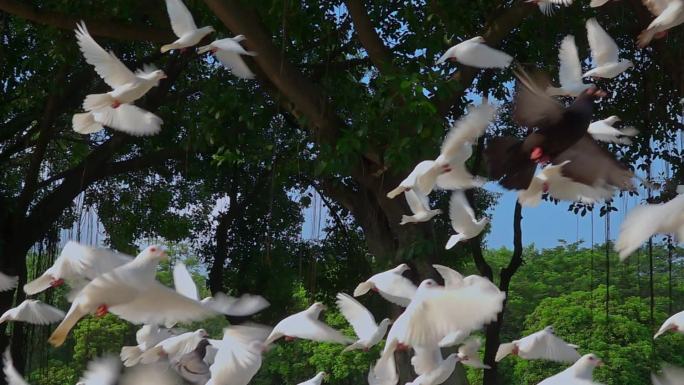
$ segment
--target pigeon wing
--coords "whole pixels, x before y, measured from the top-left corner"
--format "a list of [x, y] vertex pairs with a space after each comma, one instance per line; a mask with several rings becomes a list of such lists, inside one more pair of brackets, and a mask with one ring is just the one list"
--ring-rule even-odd
[[181, 37], [185, 34], [197, 30], [197, 27], [191, 13], [181, 0], [166, 0], [166, 5], [168, 14], [174, 34], [179, 37]]
[[378, 326], [373, 316], [368, 309], [352, 297], [343, 293], [337, 293], [337, 306], [342, 314], [352, 326], [359, 339], [366, 340], [370, 339], [376, 331]]
[[134, 73], [123, 64], [113, 53], [105, 51], [92, 37], [89, 33], [84, 23], [80, 22], [77, 27], [76, 35], [80, 49], [88, 63], [94, 66], [96, 71], [110, 87], [115, 88], [135, 81], [136, 77]]
[[612, 63], [618, 62], [619, 58], [619, 49], [616, 43], [600, 25], [595, 18], [592, 18], [587, 20], [586, 24], [588, 41], [591, 49], [592, 58], [597, 66]]

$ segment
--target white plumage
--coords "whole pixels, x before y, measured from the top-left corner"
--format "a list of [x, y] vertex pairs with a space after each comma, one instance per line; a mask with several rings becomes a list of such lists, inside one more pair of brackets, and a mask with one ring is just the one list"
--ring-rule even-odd
[[538, 385], [601, 385], [593, 381], [593, 370], [598, 366], [602, 366], [603, 362], [594, 354], [587, 354], [576, 361], [573, 365], [561, 372], [540, 382]]
[[591, 49], [591, 54], [594, 67], [590, 70], [583, 74], [583, 77], [614, 78], [631, 67], [633, 67], [633, 63], [629, 60], [623, 59], [619, 59], [619, 48], [615, 42], [593, 17], [587, 20], [586, 24], [588, 41]]
[[173, 277], [174, 287], [177, 292], [182, 295], [190, 299], [197, 301], [199, 301], [199, 292], [197, 287], [192, 277], [185, 264], [181, 262], [177, 262], [173, 269]]
[[480, 338], [476, 337], [471, 337], [463, 343], [458, 349], [458, 356], [462, 364], [478, 369], [490, 369], [491, 367], [483, 363], [479, 355], [479, 350], [481, 346], [482, 342]]
[[136, 342], [139, 344], [135, 346], [125, 346], [121, 348], [120, 358], [124, 365], [124, 366], [129, 367], [137, 365], [141, 358], [141, 355], [146, 351], [154, 347], [161, 342], [167, 339], [178, 335], [178, 331], [175, 329], [162, 328], [156, 325], [143, 325], [136, 333]]
[[254, 74], [245, 63], [241, 57], [243, 55], [253, 56], [258, 55], [254, 52], [246, 50], [238, 43], [246, 39], [243, 35], [239, 35], [232, 38], [228, 38], [217, 40], [205, 46], [203, 46], [198, 49], [198, 53], [201, 54], [207, 52], [211, 52], [218, 60], [222, 64], [236, 76], [243, 79], [250, 79], [254, 78]]
[[344, 344], [349, 344], [354, 341], [332, 328], [318, 319], [321, 312], [325, 310], [325, 306], [320, 302], [316, 302], [307, 309], [303, 311], [289, 316], [277, 323], [264, 343], [267, 346], [282, 337], [291, 338], [298, 338], [321, 342], [330, 342]]
[[76, 385], [112, 385], [116, 384], [120, 376], [120, 362], [114, 357], [104, 357], [93, 360], [89, 362], [86, 370]]
[[[433, 167], [434, 161], [430, 160], [426, 160], [418, 163], [408, 176], [399, 184], [400, 185], [386, 194], [388, 198], [392, 199], [401, 194], [412, 189], [417, 188], [417, 178]], [[426, 195], [430, 191], [424, 192], [421, 191], [422, 194]]]
[[235, 297], [229, 296], [221, 292], [217, 292], [214, 296], [205, 298], [201, 301], [202, 303], [218, 312], [226, 315], [239, 317], [252, 315], [270, 306], [270, 303], [264, 298], [262, 296], [250, 294], [244, 294], [239, 297]]
[[0, 273], [0, 292], [2, 292], [12, 290], [17, 287], [18, 281], [19, 276], [9, 276], [1, 272]]
[[458, 355], [455, 353], [451, 354], [444, 359], [443, 360], [438, 348], [436, 352], [438, 359], [434, 368], [421, 374], [415, 379], [406, 385], [438, 385], [443, 383], [450, 377], [454, 370], [456, 364], [459, 360]]
[[156, 362], [161, 358], [169, 357], [169, 360], [176, 360], [195, 349], [201, 340], [208, 338], [207, 332], [203, 329], [199, 329], [192, 332], [188, 332], [162, 340], [155, 346], [146, 350], [140, 357], [139, 363], [144, 364], [148, 364]]
[[643, 48], [650, 44], [653, 39], [665, 36], [668, 30], [681, 24], [684, 23], [684, 0], [642, 0], [642, 2], [656, 18], [649, 24], [647, 28], [640, 33], [637, 39], [637, 43], [639, 47]]
[[104, 94], [93, 94], [86, 97], [83, 108], [88, 112], [74, 115], [72, 120], [73, 128], [76, 132], [87, 134], [99, 131], [106, 126], [137, 136], [151, 135], [160, 131], [161, 119], [153, 114], [130, 104], [143, 96], [152, 88], [158, 85], [160, 80], [166, 78], [164, 72], [150, 66], [146, 66], [134, 73], [125, 66], [113, 53], [106, 51], [91, 37], [84, 23], [79, 23], [76, 33], [79, 46], [87, 62], [95, 67], [96, 71], [113, 90]]
[[556, 165], [550, 164], [544, 167], [534, 178], [526, 190], [520, 190], [518, 193], [518, 200], [522, 206], [538, 206], [544, 193], [548, 193], [553, 199], [576, 202], [591, 203], [607, 199], [613, 196], [615, 188], [605, 183], [594, 186], [590, 186], [582, 183], [576, 182], [569, 178], [563, 176], [562, 167], [571, 161], [565, 161]]
[[104, 248], [96, 248], [79, 244], [73, 241], [69, 241], [65, 245], [60, 254], [51, 267], [46, 270], [40, 277], [26, 284], [23, 288], [26, 294], [33, 295], [41, 292], [51, 287], [59, 286], [65, 281], [69, 284], [78, 288], [82, 287], [84, 283], [127, 263], [133, 260], [133, 257]]
[[442, 213], [440, 209], [430, 209], [428, 197], [415, 189], [404, 191], [405, 198], [410, 209], [414, 214], [410, 216], [403, 214], [399, 225], [404, 225], [410, 223], [415, 223], [426, 222], [430, 220], [435, 216]]
[[541, 359], [564, 363], [572, 363], [578, 360], [580, 356], [577, 352], [575, 347], [565, 342], [554, 334], [553, 326], [549, 326], [544, 329], [518, 340], [500, 345], [496, 355], [496, 361], [498, 362], [510, 354], [516, 355], [526, 360]]
[[64, 318], [65, 314], [63, 311], [37, 300], [26, 299], [17, 307], [7, 310], [0, 318], [0, 323], [8, 321], [17, 321], [40, 325], [45, 325], [58, 322]]
[[493, 292], [478, 285], [471, 285], [456, 289], [448, 289], [438, 286], [434, 280], [429, 279], [422, 282], [410, 304], [397, 320], [393, 327], [400, 323], [402, 335], [397, 336], [398, 342], [411, 346], [435, 346], [449, 333], [461, 330], [467, 333], [477, 329], [494, 320], [502, 309], [505, 293], [499, 291]]
[[569, 96], [576, 97], [593, 85], [591, 84], [584, 84], [582, 78], [582, 70], [578, 52], [575, 42], [575, 38], [571, 35], [567, 35], [563, 40], [560, 46], [558, 55], [560, 64], [559, 67], [559, 76], [560, 88], [548, 87], [545, 92], [552, 96]]
[[11, 353], [8, 346], [3, 355], [3, 370], [6, 381], [8, 385], [29, 385], [13, 365]]
[[573, 0], [526, 0], [526, 2], [531, 3], [536, 3], [542, 13], [547, 16], [552, 16], [555, 12], [559, 6], [563, 6], [567, 7], [572, 5]]
[[321, 385], [327, 373], [323, 372], [318, 372], [314, 377], [298, 384], [296, 385]]
[[684, 369], [670, 365], [666, 364], [662, 366], [662, 373], [659, 375], [652, 373], [651, 377], [653, 385], [679, 385], [684, 384]]
[[619, 130], [613, 127], [616, 122], [621, 121], [619, 117], [614, 115], [605, 119], [593, 122], [589, 126], [587, 131], [596, 140], [608, 143], [616, 143], [626, 145], [630, 145], [631, 141], [630, 137], [637, 135], [639, 131], [633, 127], [626, 127]]
[[358, 338], [358, 340], [344, 349], [344, 351], [348, 351], [356, 349], [362, 349], [366, 350], [375, 345], [383, 338], [389, 326], [390, 322], [388, 318], [383, 319], [378, 326], [374, 317], [367, 308], [352, 297], [344, 293], [337, 293], [337, 306], [342, 314], [352, 326]]
[[661, 326], [657, 332], [654, 336], [654, 339], [660, 336], [669, 331], [673, 331], [684, 335], [684, 311], [682, 311], [673, 315], [666, 320]]
[[496, 109], [485, 100], [481, 105], [469, 107], [468, 113], [461, 117], [452, 127], [442, 143], [440, 154], [426, 171], [417, 175], [417, 184], [421, 192], [427, 194], [432, 191], [435, 185], [442, 189], [450, 190], [459, 189], [464, 189], [481, 186], [484, 182], [482, 179], [474, 177], [465, 167], [465, 163], [472, 154], [472, 145], [485, 131], [487, 127], [496, 117]]
[[260, 368], [262, 363], [262, 351], [264, 347], [263, 341], [269, 330], [261, 327], [246, 325], [238, 325], [224, 329], [223, 339], [213, 343], [218, 350], [213, 364], [210, 366], [211, 378], [206, 385], [247, 385]]
[[396, 363], [393, 350], [387, 354], [384, 352], [375, 364], [371, 364], [367, 379], [369, 385], [395, 385], [398, 383], [399, 377], [396, 366]]
[[460, 241], [473, 238], [480, 234], [480, 233], [489, 222], [489, 218], [485, 217], [479, 220], [475, 219], [475, 214], [472, 208], [469, 204], [463, 191], [454, 191], [451, 196], [449, 208], [449, 216], [451, 225], [453, 229], [457, 234], [451, 235], [446, 244], [445, 249], [450, 249]]
[[401, 274], [409, 269], [408, 265], [402, 264], [390, 270], [376, 274], [364, 282], [360, 283], [355, 289], [353, 293], [353, 297], [358, 297], [366, 293], [370, 290], [378, 292], [382, 297], [391, 302], [406, 308], [415, 294], [417, 288], [410, 280]]
[[641, 205], [632, 209], [627, 215], [622, 223], [619, 235], [615, 245], [615, 250], [619, 252], [620, 259], [624, 260], [634, 251], [652, 236], [657, 233], [674, 233], [678, 242], [684, 241], [684, 194], [679, 193], [676, 197], [666, 203]]
[[166, 6], [172, 29], [178, 39], [172, 43], [165, 45], [161, 47], [161, 52], [164, 53], [171, 50], [178, 49], [182, 49], [196, 45], [208, 34], [214, 32], [214, 28], [210, 26], [204, 27], [198, 29], [190, 12], [181, 0], [166, 0]]
[[59, 346], [64, 342], [69, 331], [85, 315], [95, 312], [100, 315], [111, 312], [130, 322], [140, 324], [165, 324], [200, 320], [217, 314], [214, 311], [198, 302], [185, 297], [155, 280], [156, 268], [160, 260], [167, 258], [166, 253], [156, 246], [150, 246], [141, 253], [132, 261], [98, 277], [86, 285], [76, 297], [65, 318], [55, 330], [49, 340], [52, 345]]
[[513, 59], [511, 56], [499, 50], [487, 46], [483, 37], [478, 36], [460, 43], [450, 48], [437, 60], [436, 64], [440, 64], [449, 59], [472, 67], [483, 68], [503, 68], [508, 67]]

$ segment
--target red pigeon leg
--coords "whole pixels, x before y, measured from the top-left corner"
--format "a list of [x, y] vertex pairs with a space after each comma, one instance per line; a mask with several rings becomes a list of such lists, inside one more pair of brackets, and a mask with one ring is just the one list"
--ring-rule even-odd
[[101, 304], [103, 305], [98, 306], [96, 310], [95, 315], [98, 317], [102, 317], [108, 314], [108, 306], [105, 304]]

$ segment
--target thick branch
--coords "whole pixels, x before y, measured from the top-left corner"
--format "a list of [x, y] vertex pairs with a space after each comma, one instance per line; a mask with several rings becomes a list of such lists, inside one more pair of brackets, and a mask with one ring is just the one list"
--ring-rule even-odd
[[292, 103], [293, 114], [298, 117], [303, 116], [309, 121], [317, 141], [334, 145], [345, 123], [335, 115], [335, 110], [323, 93], [294, 67], [281, 53], [281, 49], [273, 43], [272, 36], [264, 27], [258, 14], [254, 10], [246, 8], [239, 0], [204, 0], [207, 4], [228, 29], [237, 34], [246, 35], [245, 45], [250, 49], [259, 53], [253, 59], [268, 79], [285, 98]]
[[354, 23], [354, 29], [361, 43], [366, 50], [373, 64], [382, 72], [388, 71], [395, 72], [392, 62], [392, 54], [389, 48], [387, 48], [377, 33], [362, 1], [363, 0], [347, 0], [346, 5]]
[[[162, 30], [150, 27], [117, 23], [101, 19], [95, 20], [90, 20], [86, 19], [85, 21], [91, 34], [99, 36], [123, 40], [146, 41], [150, 41], [158, 43], [167, 43], [176, 40], [170, 29]], [[74, 29], [81, 18], [55, 12], [46, 12], [36, 8], [22, 1], [8, 0], [0, 0], [0, 11], [37, 23], [68, 30]]]

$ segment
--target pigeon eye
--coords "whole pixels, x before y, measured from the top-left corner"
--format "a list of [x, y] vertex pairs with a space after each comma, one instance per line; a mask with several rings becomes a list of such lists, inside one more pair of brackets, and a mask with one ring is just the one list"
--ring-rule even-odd
[[151, 252], [156, 252], [157, 250], [157, 248], [155, 247], [153, 247], [151, 248], [150, 249]]
[[593, 361], [594, 359], [594, 358], [590, 356], [589, 359], [589, 360]]

